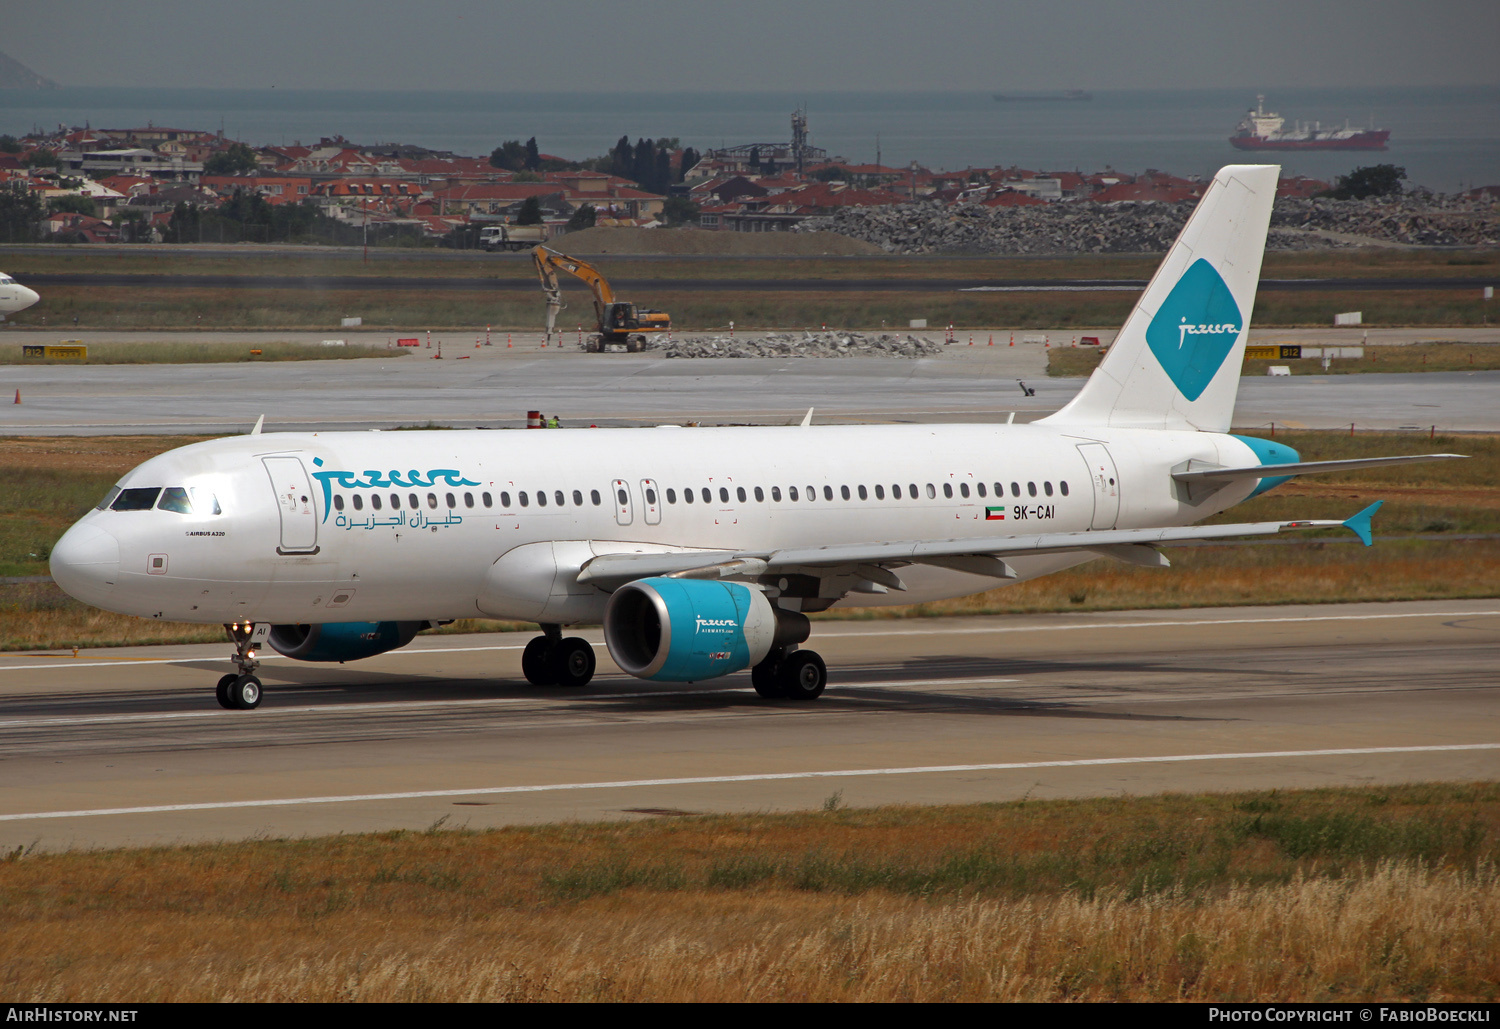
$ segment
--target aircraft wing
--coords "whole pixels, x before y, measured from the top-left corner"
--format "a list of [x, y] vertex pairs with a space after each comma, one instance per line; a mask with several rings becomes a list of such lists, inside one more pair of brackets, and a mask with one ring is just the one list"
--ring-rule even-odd
[[1092, 552], [1137, 564], [1161, 566], [1167, 563], [1153, 548], [1169, 544], [1275, 534], [1289, 530], [1346, 527], [1357, 533], [1367, 546], [1371, 544], [1370, 522], [1379, 502], [1348, 519], [1284, 521], [1053, 533], [975, 538], [857, 543], [760, 551], [710, 551], [664, 554], [616, 554], [598, 556], [583, 566], [577, 581], [608, 589], [639, 578], [664, 575], [692, 578], [734, 578], [781, 572], [846, 569], [881, 584], [904, 589], [886, 566], [928, 564], [1000, 578], [1016, 577], [1004, 560], [1006, 556], [1076, 552]]

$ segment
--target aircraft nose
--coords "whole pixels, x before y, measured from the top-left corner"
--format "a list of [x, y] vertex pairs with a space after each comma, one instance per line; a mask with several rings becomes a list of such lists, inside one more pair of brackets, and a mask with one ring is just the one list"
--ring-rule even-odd
[[52, 577], [59, 587], [76, 599], [90, 603], [109, 595], [118, 580], [120, 550], [117, 537], [95, 525], [80, 523], [70, 528], [53, 548], [49, 561]]

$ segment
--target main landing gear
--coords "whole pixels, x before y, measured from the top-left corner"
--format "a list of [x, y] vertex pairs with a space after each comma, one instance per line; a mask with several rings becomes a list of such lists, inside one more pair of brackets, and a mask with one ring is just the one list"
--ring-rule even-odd
[[263, 626], [259, 632], [254, 624], [235, 623], [226, 627], [237, 649], [231, 659], [237, 666], [238, 672], [225, 675], [218, 682], [216, 688], [216, 698], [221, 707], [228, 709], [247, 710], [259, 707], [263, 694], [262, 682], [253, 674], [260, 664], [255, 658], [255, 647], [263, 641], [269, 630], [269, 626]]
[[581, 687], [590, 681], [595, 671], [596, 658], [593, 646], [580, 637], [562, 638], [560, 625], [542, 624], [543, 635], [532, 639], [523, 650], [522, 669], [526, 679], [533, 685], [546, 686]]
[[827, 685], [827, 669], [822, 659], [815, 651], [803, 649], [787, 653], [787, 648], [775, 648], [751, 670], [752, 685], [762, 698], [810, 701], [821, 695]]

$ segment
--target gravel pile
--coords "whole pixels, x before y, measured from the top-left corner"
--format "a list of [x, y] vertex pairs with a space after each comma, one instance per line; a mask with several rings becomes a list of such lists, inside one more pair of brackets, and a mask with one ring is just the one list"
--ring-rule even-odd
[[[808, 219], [797, 226], [797, 231], [832, 231], [874, 244], [889, 253], [961, 252], [1007, 254], [1126, 253], [1164, 252], [1176, 237], [1194, 207], [1194, 202], [1175, 204], [1149, 201], [1097, 204], [1084, 201], [1012, 208], [989, 208], [976, 204], [953, 207], [932, 201], [872, 208], [843, 208], [826, 217]], [[1397, 197], [1362, 200], [1284, 199], [1276, 201], [1268, 249], [1303, 249], [1358, 245], [1359, 240], [1345, 240], [1319, 234], [1336, 233], [1393, 243], [1436, 246], [1472, 246], [1500, 244], [1500, 220], [1491, 204], [1417, 190]]]
[[701, 336], [678, 339], [661, 347], [666, 358], [730, 358], [785, 357], [831, 358], [881, 356], [914, 358], [942, 353], [942, 345], [931, 340], [892, 334], [869, 335], [851, 332], [805, 332], [801, 333], [774, 333], [761, 336]]

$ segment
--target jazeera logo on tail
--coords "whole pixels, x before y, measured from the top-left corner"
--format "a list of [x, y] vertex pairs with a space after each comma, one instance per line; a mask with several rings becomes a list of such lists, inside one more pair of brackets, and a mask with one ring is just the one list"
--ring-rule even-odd
[[1146, 332], [1146, 340], [1153, 354], [1181, 393], [1190, 401], [1197, 399], [1212, 381], [1244, 329], [1242, 315], [1226, 283], [1208, 261], [1200, 258], [1188, 268], [1154, 316]]

